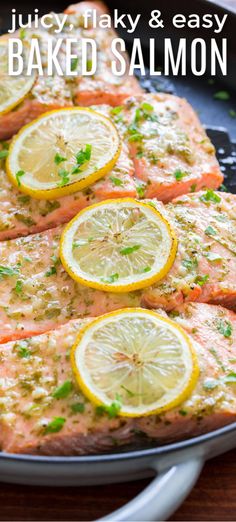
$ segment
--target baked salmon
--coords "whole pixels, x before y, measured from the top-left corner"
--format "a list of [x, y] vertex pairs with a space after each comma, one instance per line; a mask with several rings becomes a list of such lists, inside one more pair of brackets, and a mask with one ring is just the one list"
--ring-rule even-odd
[[156, 202], [158, 209], [172, 221], [179, 242], [177, 256], [171, 271], [160, 283], [152, 287], [130, 293], [112, 294], [84, 287], [74, 281], [63, 268], [59, 259], [59, 241], [62, 230], [61, 226], [41, 233], [0, 243], [0, 342], [27, 337], [55, 328], [71, 319], [87, 316], [96, 316], [115, 309], [130, 306], [141, 306], [155, 308], [174, 309], [186, 301], [194, 301], [218, 303], [232, 308], [236, 307], [236, 286], [234, 282], [236, 265], [235, 220], [236, 196], [230, 194], [208, 191], [182, 197], [166, 207], [160, 202]]
[[[141, 199], [145, 197], [155, 197], [166, 202], [180, 194], [205, 187], [216, 188], [222, 183], [223, 176], [220, 171], [214, 152], [214, 148], [193, 111], [186, 101], [179, 98], [163, 94], [156, 95], [145, 95], [127, 100], [123, 106], [112, 108], [106, 105], [97, 106], [93, 108], [112, 119], [122, 137], [122, 152], [113, 171], [100, 181], [92, 185], [85, 190], [76, 194], [51, 201], [39, 201], [22, 194], [12, 186], [5, 174], [3, 160], [0, 172], [0, 240], [9, 239], [45, 230], [68, 221], [79, 211], [86, 206], [104, 199], [129, 196]], [[184, 148], [184, 138], [186, 142]]]
[[[58, 74], [38, 76], [34, 85], [27, 97], [13, 110], [0, 117], [0, 140], [7, 139], [17, 132], [21, 127], [46, 111], [67, 106], [80, 105], [87, 106], [94, 104], [106, 103], [112, 105], [120, 105], [127, 96], [143, 92], [137, 80], [127, 74], [118, 77], [111, 72], [111, 61], [116, 59], [111, 51], [111, 41], [118, 36], [113, 29], [89, 27], [85, 28], [83, 14], [85, 10], [91, 8], [97, 11], [97, 17], [106, 12], [106, 8], [101, 2], [82, 2], [69, 7], [65, 12], [67, 16], [66, 24], [61, 33], [55, 33], [56, 25], [47, 31], [42, 26], [38, 29], [25, 30], [23, 36], [24, 42], [30, 41], [32, 37], [39, 39], [42, 61], [42, 65], [45, 71], [47, 67], [47, 49], [48, 41], [52, 40], [53, 48], [57, 43], [58, 38], [63, 39], [63, 43], [57, 55], [58, 61], [64, 73], [65, 67], [65, 45], [66, 38], [76, 39], [77, 43], [72, 45], [72, 54], [77, 55], [71, 66], [73, 73], [78, 72], [76, 76], [62, 76]], [[86, 38], [93, 39], [97, 45], [97, 66], [96, 73], [91, 76], [81, 76], [81, 41]], [[88, 71], [91, 66], [91, 59], [87, 59], [87, 64]], [[7, 39], [10, 35], [3, 35], [1, 39]], [[128, 61], [126, 54], [122, 53], [126, 61]]]
[[136, 440], [143, 434], [160, 443], [164, 443], [193, 436], [216, 429], [236, 420], [236, 317], [234, 313], [219, 307], [204, 304], [188, 303], [178, 309], [175, 313], [174, 319], [187, 331], [194, 344], [200, 369], [200, 376], [196, 387], [189, 398], [183, 404], [167, 413], [158, 416], [154, 415], [137, 419], [117, 417], [112, 418], [106, 413], [102, 414], [89, 402], [85, 399], [74, 378], [69, 358], [70, 350], [80, 328], [88, 319], [72, 321], [54, 331], [18, 342], [11, 342], [0, 346], [1, 367], [0, 372], [0, 447], [3, 452], [54, 455], [79, 455], [105, 452]]
[[219, 187], [223, 180], [223, 176], [215, 156], [215, 151], [214, 147], [200, 123], [196, 113], [186, 100], [167, 94], [162, 93], [158, 94], [147, 94], [143, 96], [136, 96], [129, 99], [119, 108], [118, 125], [124, 138], [128, 143], [130, 152], [134, 162], [136, 178], [140, 181], [145, 198], [156, 198], [162, 201], [167, 202], [180, 195], [190, 192], [199, 190], [205, 187], [215, 189]]
[[11, 184], [6, 174], [3, 161], [0, 170], [0, 241], [43, 231], [69, 221], [83, 208], [93, 203], [112, 197], [116, 198], [123, 197], [137, 197], [136, 183], [134, 176], [134, 166], [129, 154], [127, 146], [124, 142], [120, 156], [113, 170], [106, 175], [103, 179], [84, 190], [69, 196], [63, 197], [56, 200], [37, 200], [27, 195], [23, 194]]
[[164, 207], [168, 217], [172, 222], [179, 241], [177, 256], [170, 272], [160, 283], [145, 291], [143, 304], [152, 308], [162, 307], [167, 310], [172, 309], [186, 301], [196, 301], [222, 305], [228, 308], [236, 309], [236, 283], [235, 279], [236, 269], [236, 195], [208, 190], [178, 198]]

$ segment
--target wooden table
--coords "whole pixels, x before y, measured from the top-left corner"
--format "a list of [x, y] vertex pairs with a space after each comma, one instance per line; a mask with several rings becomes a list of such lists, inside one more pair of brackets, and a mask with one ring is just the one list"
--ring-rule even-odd
[[[104, 515], [121, 506], [126, 502], [130, 500], [148, 484], [148, 479], [131, 483], [107, 486], [76, 488], [41, 488], [0, 484], [0, 521], [30, 521], [82, 521], [93, 520]], [[197, 484], [188, 498], [177, 512], [172, 516], [171, 520], [178, 521], [236, 521], [236, 451], [232, 451], [208, 462]]]
[[[107, 486], [76, 488], [55, 488], [16, 486], [5, 484], [0, 484], [0, 521], [87, 521], [99, 518], [117, 509], [137, 495], [149, 483], [148, 479], [137, 482]], [[206, 465], [194, 489], [180, 508], [170, 519], [174, 521], [236, 521], [236, 450], [209, 461]], [[236, 0], [218, 0], [218, 4], [229, 5], [232, 10], [236, 11]]]

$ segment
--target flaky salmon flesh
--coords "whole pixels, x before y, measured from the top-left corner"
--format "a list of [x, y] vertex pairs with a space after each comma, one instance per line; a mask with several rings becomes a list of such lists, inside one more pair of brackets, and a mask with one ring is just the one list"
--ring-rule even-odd
[[122, 106], [114, 109], [107, 106], [93, 107], [98, 111], [111, 118], [117, 127], [122, 139], [122, 152], [114, 168], [103, 179], [84, 190], [73, 195], [50, 201], [39, 201], [24, 195], [11, 185], [6, 175], [3, 160], [0, 172], [0, 240], [13, 238], [44, 230], [68, 221], [79, 211], [86, 206], [102, 200], [127, 196], [141, 199], [145, 197], [158, 199], [167, 202], [180, 195], [206, 187], [216, 189], [221, 185], [223, 178], [215, 155], [214, 148], [206, 134], [193, 110], [185, 100], [166, 94], [148, 94], [128, 99]]
[[[98, 16], [106, 12], [106, 8], [101, 2], [83, 2], [71, 6], [65, 11], [67, 18], [66, 24], [61, 33], [55, 33], [56, 25], [52, 29], [46, 30], [42, 27], [38, 30], [34, 28], [30, 30], [25, 29], [24, 42], [30, 41], [31, 36], [39, 38], [43, 66], [47, 68], [47, 60], [46, 51], [48, 40], [52, 40], [55, 47], [58, 38], [63, 39], [63, 45], [58, 53], [57, 58], [62, 68], [65, 64], [66, 54], [65, 55], [66, 38], [75, 39], [79, 42], [72, 46], [72, 54], [77, 55], [79, 60], [73, 62], [71, 67], [73, 72], [77, 71], [79, 75], [67, 76], [60, 76], [56, 74], [52, 76], [38, 76], [35, 83], [30, 92], [20, 105], [10, 112], [0, 117], [0, 140], [9, 138], [23, 126], [48, 110], [76, 105], [89, 106], [93, 104], [99, 104], [120, 105], [126, 97], [135, 94], [141, 93], [142, 89], [135, 78], [126, 74], [122, 76], [115, 76], [111, 70], [111, 61], [116, 59], [111, 51], [111, 41], [118, 36], [113, 29], [102, 28], [84, 27], [83, 13], [88, 9], [96, 10]], [[95, 39], [97, 46], [97, 66], [96, 73], [91, 76], [82, 76], [80, 71], [81, 63], [81, 41], [86, 38]], [[1, 36], [1, 40], [6, 40], [10, 35]], [[88, 56], [87, 64], [89, 69], [91, 60]], [[121, 53], [127, 62], [128, 59], [125, 53]], [[71, 30], [71, 24], [75, 27]]]
[[[0, 447], [3, 452], [49, 455], [79, 455], [104, 452], [138, 440], [141, 435], [160, 443], [187, 438], [216, 429], [236, 420], [236, 317], [234, 313], [219, 306], [195, 303], [188, 303], [175, 310], [173, 319], [185, 329], [194, 344], [200, 369], [200, 376], [197, 384], [191, 395], [184, 403], [164, 414], [134, 419], [118, 417], [110, 418], [107, 413], [101, 414], [83, 395], [73, 375], [69, 358], [72, 345], [80, 328], [91, 319], [73, 320], [54, 331], [18, 342], [11, 342], [0, 346], [1, 367], [0, 378]], [[67, 395], [61, 399], [58, 390], [66, 382]]]
[[184, 302], [190, 301], [209, 302], [236, 309], [236, 286], [235, 282], [236, 264], [236, 195], [207, 191], [181, 197], [164, 207], [163, 203], [151, 200], [173, 225], [178, 241], [178, 252], [172, 268], [165, 278], [154, 286], [138, 291], [121, 294], [114, 294], [85, 287], [75, 282], [64, 269], [59, 258], [59, 244], [63, 227], [61, 226], [38, 234], [0, 243], [0, 341], [4, 342], [15, 339], [23, 338], [50, 330], [74, 318], [99, 315], [119, 308], [137, 306], [170, 310], [175, 309]]

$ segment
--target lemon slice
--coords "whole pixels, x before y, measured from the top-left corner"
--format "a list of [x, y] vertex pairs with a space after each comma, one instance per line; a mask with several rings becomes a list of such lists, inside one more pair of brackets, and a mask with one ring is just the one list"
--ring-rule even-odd
[[77, 107], [51, 111], [42, 115], [38, 119], [23, 127], [11, 144], [7, 164], [7, 172], [13, 184], [22, 191], [38, 199], [52, 199], [73, 193], [84, 188], [99, 179], [112, 169], [120, 154], [120, 141], [118, 133], [110, 119], [90, 109]]
[[136, 308], [115, 311], [95, 319], [81, 331], [72, 349], [71, 355], [72, 365], [79, 385], [86, 397], [96, 405], [104, 405], [107, 412], [117, 411], [120, 415], [133, 417], [161, 413], [178, 405], [190, 395], [196, 384], [199, 374], [197, 358], [189, 338], [182, 328], [172, 321], [152, 311]]
[[0, 41], [0, 115], [1, 115], [10, 111], [22, 101], [32, 88], [36, 78], [36, 74], [34, 73], [30, 76], [21, 75], [17, 76], [10, 76], [8, 73], [8, 40]]
[[145, 203], [129, 198], [122, 198], [114, 200], [108, 200], [91, 206], [81, 211], [65, 228], [61, 238], [60, 251], [61, 260], [65, 269], [73, 279], [86, 286], [112, 292], [125, 292], [143, 288], [163, 278], [169, 271], [174, 261], [177, 248], [177, 240], [169, 222], [151, 204]]

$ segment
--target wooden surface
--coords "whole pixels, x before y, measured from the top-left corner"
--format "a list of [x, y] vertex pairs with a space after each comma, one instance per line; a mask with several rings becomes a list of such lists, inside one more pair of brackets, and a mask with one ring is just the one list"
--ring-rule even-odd
[[[150, 481], [144, 480], [131, 483], [107, 486], [76, 488], [52, 488], [17, 486], [5, 484], [0, 484], [0, 521], [88, 521], [96, 519], [105, 515], [122, 506], [140, 492]], [[236, 450], [210, 461], [206, 464], [197, 484], [181, 507], [170, 519], [174, 521], [236, 521]], [[236, 12], [236, 0], [218, 0], [219, 4], [228, 5]]]
[[[130, 500], [147, 485], [150, 481], [145, 480], [137, 482], [107, 486], [76, 488], [41, 488], [0, 484], [0, 521], [17, 521], [21, 520], [28, 521], [82, 521], [93, 520], [104, 515], [121, 506], [126, 502]], [[179, 521], [236, 521], [236, 450], [212, 460], [207, 463], [197, 484], [188, 498], [177, 512], [172, 516], [170, 520]]]

